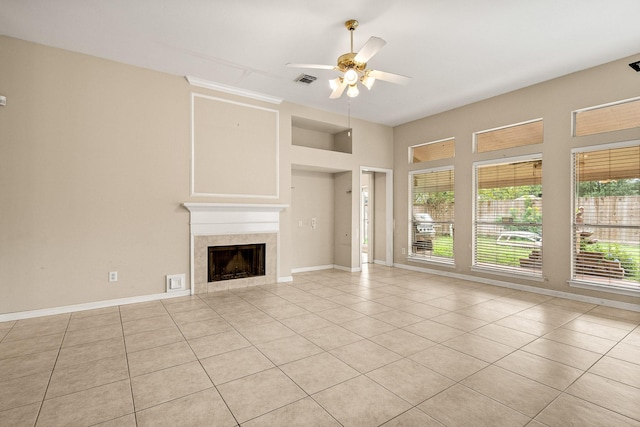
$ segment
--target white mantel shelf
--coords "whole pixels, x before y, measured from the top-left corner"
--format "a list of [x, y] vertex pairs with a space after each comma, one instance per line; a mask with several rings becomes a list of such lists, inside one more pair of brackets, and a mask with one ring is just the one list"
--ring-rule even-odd
[[250, 204], [228, 203], [183, 203], [183, 206], [191, 212], [231, 212], [243, 211], [246, 212], [278, 212], [288, 207], [288, 205], [276, 204]]
[[285, 209], [289, 205], [261, 204], [241, 204], [219, 203], [183, 203], [184, 207], [190, 211], [191, 235], [237, 234], [241, 233], [272, 232], [279, 232], [279, 215], [281, 210]]

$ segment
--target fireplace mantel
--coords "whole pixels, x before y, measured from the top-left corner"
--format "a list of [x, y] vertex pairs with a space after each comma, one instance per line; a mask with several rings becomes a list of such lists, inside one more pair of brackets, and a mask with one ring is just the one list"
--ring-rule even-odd
[[[196, 289], [196, 256], [200, 255], [200, 250], [195, 248], [195, 240], [200, 239], [204, 236], [255, 235], [279, 234], [280, 216], [280, 211], [288, 207], [288, 205], [264, 204], [202, 203], [183, 203], [184, 207], [190, 211], [190, 245], [191, 292], [194, 293]], [[277, 247], [277, 237], [274, 247], [276, 265], [274, 270], [278, 270], [279, 260], [279, 251]], [[278, 275], [277, 271], [272, 271], [273, 278], [277, 279]]]
[[191, 212], [191, 235], [231, 234], [265, 232], [279, 232], [279, 213], [289, 205], [261, 204], [240, 204], [218, 203], [184, 203], [183, 206]]

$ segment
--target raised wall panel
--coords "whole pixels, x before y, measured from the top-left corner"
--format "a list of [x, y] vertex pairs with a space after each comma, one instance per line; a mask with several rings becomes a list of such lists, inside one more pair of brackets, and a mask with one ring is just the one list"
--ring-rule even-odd
[[191, 194], [197, 196], [215, 196], [273, 198], [278, 198], [278, 176], [279, 152], [278, 111], [192, 93], [192, 163]]

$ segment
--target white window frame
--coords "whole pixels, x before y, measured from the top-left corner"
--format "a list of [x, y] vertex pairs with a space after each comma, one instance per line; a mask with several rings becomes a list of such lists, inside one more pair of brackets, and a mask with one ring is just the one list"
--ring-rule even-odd
[[575, 189], [576, 185], [575, 156], [579, 154], [591, 152], [637, 146], [640, 145], [640, 140], [633, 140], [616, 143], [611, 143], [572, 149], [570, 158], [571, 182], [570, 195], [571, 211], [569, 239], [571, 243], [569, 248], [571, 264], [570, 278], [567, 282], [571, 287], [599, 291], [603, 291], [617, 294], [635, 296], [637, 297], [640, 293], [640, 289], [635, 289], [602, 281], [575, 279], [576, 263], [574, 255], [575, 244], [574, 227], [575, 212], [577, 201]]
[[472, 252], [472, 260], [471, 271], [496, 275], [542, 282], [546, 281], [543, 273], [544, 265], [541, 266], [539, 274], [519, 272], [517, 268], [509, 269], [498, 266], [494, 267], [476, 264], [477, 238], [477, 224], [476, 217], [478, 197], [478, 168], [483, 166], [534, 161], [543, 159], [541, 153], [505, 158], [496, 158], [488, 160], [475, 162], [473, 163], [472, 178], [473, 199], [471, 216], [472, 230], [472, 242], [471, 246]]
[[[438, 257], [431, 257], [429, 258], [413, 255], [413, 237], [412, 233], [413, 221], [413, 202], [414, 198], [413, 189], [413, 181], [414, 175], [428, 173], [432, 173], [446, 171], [452, 171], [454, 178], [454, 186], [455, 184], [455, 169], [453, 165], [443, 166], [445, 167], [422, 169], [408, 172], [408, 192], [409, 196], [408, 205], [408, 232], [407, 239], [408, 245], [407, 256], [407, 260], [414, 262], [429, 263], [455, 268], [455, 237], [453, 236], [452, 248], [453, 254], [452, 258]], [[455, 212], [453, 223], [455, 229]], [[454, 201], [455, 199], [455, 188], [454, 191]]]

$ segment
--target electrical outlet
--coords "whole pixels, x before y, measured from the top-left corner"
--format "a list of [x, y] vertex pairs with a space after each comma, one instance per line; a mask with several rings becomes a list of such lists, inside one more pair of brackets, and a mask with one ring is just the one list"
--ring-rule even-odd
[[401, 251], [403, 255], [406, 254], [406, 248], [402, 248]]
[[117, 271], [111, 271], [113, 272], [109, 272], [108, 278], [109, 282], [117, 282], [118, 278], [118, 274]]
[[173, 275], [166, 275], [166, 292], [180, 291], [185, 289], [186, 275], [184, 274], [177, 274]]

